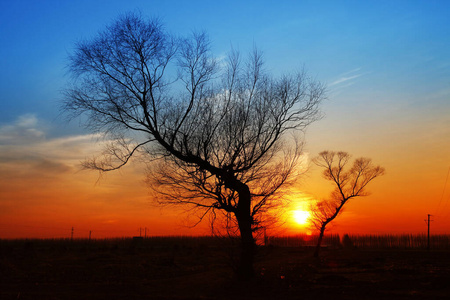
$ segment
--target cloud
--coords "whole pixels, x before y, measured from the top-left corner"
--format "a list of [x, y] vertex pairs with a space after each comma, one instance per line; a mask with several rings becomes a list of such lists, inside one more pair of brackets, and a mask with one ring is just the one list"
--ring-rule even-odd
[[0, 145], [5, 144], [22, 144], [27, 143], [31, 141], [36, 141], [41, 140], [45, 138], [45, 134], [42, 127], [39, 123], [37, 117], [33, 114], [24, 114], [26, 115], [19, 116], [13, 124], [1, 126], [0, 129]]
[[[127, 226], [133, 229], [140, 223], [145, 224], [141, 220], [154, 214], [152, 207], [148, 205], [149, 201], [147, 188], [143, 182], [138, 163], [103, 177], [100, 183], [97, 172], [81, 172], [80, 163], [87, 158], [100, 154], [105, 142], [98, 134], [91, 134], [56, 137], [51, 137], [51, 128], [43, 126], [45, 122], [34, 115], [28, 114], [19, 117], [9, 124], [0, 125], [0, 219], [9, 228], [15, 228], [17, 224], [30, 224], [35, 227], [44, 224], [61, 224], [56, 227], [84, 227], [98, 231], [108, 228], [113, 236]], [[22, 236], [21, 232], [8, 230], [7, 234], [12, 237]], [[27, 233], [27, 237], [41, 234], [42, 230]], [[3, 237], [6, 232], [0, 232]], [[49, 233], [54, 235], [59, 233]]]
[[333, 82], [328, 85], [331, 86], [340, 85], [343, 83], [347, 83], [347, 85], [353, 80], [362, 76], [365, 73], [357, 73], [362, 69], [360, 68], [356, 68], [344, 73], [343, 73], [338, 76], [338, 79], [334, 80]]
[[72, 168], [66, 164], [59, 162], [49, 160], [45, 159], [43, 159], [34, 165], [34, 167], [36, 171], [40, 171], [45, 170], [46, 172], [57, 173], [55, 174], [65, 173], [71, 170], [72, 170]]
[[99, 146], [92, 142], [99, 136], [90, 134], [55, 138], [46, 138], [46, 129], [42, 121], [32, 114], [26, 114], [18, 117], [13, 123], [0, 126], [0, 169], [4, 176], [20, 175], [21, 176], [33, 176], [37, 174], [47, 175], [52, 174], [62, 174], [78, 168], [81, 161], [97, 150]]
[[342, 77], [338, 79], [330, 84], [328, 85], [332, 86], [337, 85], [342, 83], [347, 82], [351, 80], [355, 79], [361, 76], [362, 76], [362, 74], [359, 74], [355, 75], [346, 77]]

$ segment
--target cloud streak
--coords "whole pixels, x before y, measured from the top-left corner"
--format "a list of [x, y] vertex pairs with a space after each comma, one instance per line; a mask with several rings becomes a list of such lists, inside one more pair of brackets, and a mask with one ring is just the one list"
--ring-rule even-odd
[[33, 114], [26, 114], [17, 118], [17, 120], [12, 124], [8, 124], [0, 127], [0, 145], [5, 144], [19, 144], [26, 143], [32, 141], [36, 141], [41, 140], [45, 138], [45, 134], [40, 127], [37, 117]]
[[37, 185], [42, 189], [46, 188], [50, 192], [55, 185], [68, 179], [80, 170], [81, 162], [88, 156], [98, 152], [103, 143], [93, 143], [99, 136], [90, 134], [53, 138], [47, 138], [45, 126], [35, 115], [26, 114], [17, 118], [14, 122], [0, 126], [0, 198], [15, 198], [27, 190], [34, 189]]
[[337, 79], [336, 79], [329, 84], [330, 87], [337, 86], [342, 86], [344, 83], [346, 87], [354, 83], [354, 80], [368, 73], [360, 73], [361, 69], [362, 68], [356, 68], [347, 72], [340, 74]]
[[[98, 172], [81, 171], [80, 164], [85, 158], [100, 153], [105, 141], [99, 142], [100, 135], [91, 134], [53, 138], [48, 138], [42, 122], [34, 115], [29, 114], [18, 117], [14, 122], [0, 126], [0, 187], [0, 220], [8, 226], [0, 227], [0, 237], [17, 237], [22, 235], [7, 229], [26, 223], [34, 226], [43, 225], [51, 227], [55, 225], [68, 228], [84, 226], [93, 230], [106, 229], [112, 237], [118, 234], [115, 230], [132, 230], [144, 223], [144, 219], [155, 214], [148, 205], [149, 201], [147, 191], [142, 179], [143, 174], [131, 165], [118, 172], [111, 173], [99, 182]], [[27, 232], [25, 236], [43, 236], [37, 226], [33, 232]], [[59, 233], [48, 231], [48, 236], [53, 237]], [[118, 219], [117, 223], [103, 221]], [[154, 227], [163, 226], [155, 221]], [[117, 214], [118, 218], [110, 217]]]
[[354, 79], [358, 78], [363, 75], [362, 74], [359, 74], [355, 75], [346, 77], [342, 77], [331, 83], [328, 85], [332, 86], [347, 82]]

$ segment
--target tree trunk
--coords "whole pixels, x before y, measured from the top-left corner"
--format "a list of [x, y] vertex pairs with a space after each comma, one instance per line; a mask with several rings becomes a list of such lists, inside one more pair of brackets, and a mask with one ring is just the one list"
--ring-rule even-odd
[[237, 269], [238, 275], [241, 279], [248, 280], [254, 276], [254, 271], [253, 266], [255, 251], [255, 243], [252, 232], [252, 217], [250, 211], [250, 202], [251, 198], [249, 190], [247, 186], [245, 191], [239, 193], [239, 204], [235, 213], [237, 220], [240, 232], [241, 238], [241, 254], [239, 264]]
[[315, 249], [314, 256], [314, 257], [318, 257], [319, 256], [319, 252], [321, 247], [321, 244], [323, 239], [325, 228], [325, 226], [322, 226], [320, 230], [320, 232], [317, 244]]

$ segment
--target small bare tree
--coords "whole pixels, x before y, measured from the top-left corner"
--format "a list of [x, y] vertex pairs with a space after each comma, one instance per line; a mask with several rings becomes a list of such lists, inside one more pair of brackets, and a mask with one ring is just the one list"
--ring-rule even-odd
[[253, 275], [254, 242], [253, 233], [260, 225], [257, 215], [266, 212], [273, 204], [282, 187], [296, 178], [296, 165], [301, 151], [301, 144], [289, 141], [289, 132], [299, 132], [318, 118], [318, 106], [323, 97], [324, 89], [322, 85], [308, 78], [304, 73], [275, 79], [264, 71], [261, 55], [256, 49], [245, 61], [233, 50], [226, 60], [218, 62], [211, 53], [207, 36], [203, 33], [184, 38], [174, 38], [166, 32], [157, 20], [145, 20], [136, 14], [128, 14], [121, 17], [92, 40], [79, 43], [70, 59], [69, 69], [75, 77], [73, 87], [67, 89], [64, 109], [76, 115], [84, 114], [89, 128], [105, 133], [111, 141], [103, 156], [86, 162], [85, 167], [103, 171], [117, 170], [139, 153], [152, 160], [149, 178], [152, 187], [162, 195], [161, 202], [188, 205], [204, 210], [203, 216], [209, 213], [223, 212], [234, 220], [240, 234], [242, 247], [239, 272], [245, 278]]
[[361, 196], [367, 196], [368, 194], [365, 189], [369, 182], [385, 173], [384, 168], [373, 165], [370, 159], [366, 158], [357, 158], [350, 169], [346, 169], [351, 157], [347, 152], [337, 152], [325, 151], [320, 153], [318, 157], [312, 161], [320, 167], [324, 168], [323, 175], [325, 179], [330, 181], [336, 186], [328, 199], [319, 201], [311, 206], [311, 221], [315, 227], [319, 232], [319, 236], [315, 251], [313, 256], [318, 257], [326, 226], [336, 218], [341, 213], [344, 206], [350, 199]]

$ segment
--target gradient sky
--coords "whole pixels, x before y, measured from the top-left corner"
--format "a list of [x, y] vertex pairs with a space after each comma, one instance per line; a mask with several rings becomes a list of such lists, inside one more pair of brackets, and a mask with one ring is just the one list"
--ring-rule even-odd
[[[151, 1], [43, 1], [1, 0], [0, 5], [0, 182], [0, 238], [21, 237], [68, 237], [73, 225], [75, 237], [87, 237], [91, 229], [94, 237], [138, 235], [140, 227], [147, 228], [147, 234], [208, 234], [207, 224], [191, 230], [185, 213], [153, 205], [143, 181], [144, 169], [136, 162], [116, 173], [109, 173], [101, 178], [94, 171], [80, 171], [79, 162], [101, 150], [97, 139], [75, 121], [68, 123], [59, 109], [62, 90], [69, 79], [65, 67], [76, 42], [91, 37], [123, 12], [139, 10], [144, 16], [159, 17], [169, 31], [181, 35], [187, 34], [192, 30], [206, 30], [211, 37], [214, 54], [221, 57], [232, 47], [246, 53], [255, 45], [264, 53], [266, 69], [276, 74], [295, 71], [304, 66], [309, 74], [328, 86], [328, 98], [322, 106], [324, 117], [307, 130], [305, 151], [311, 159], [323, 150], [344, 150], [357, 157], [366, 156], [386, 168], [386, 175], [374, 181], [369, 187], [372, 195], [349, 202], [344, 212], [335, 222], [332, 232], [384, 234], [389, 233], [425, 233], [427, 214], [433, 214], [432, 233], [450, 233], [450, 182], [446, 181], [450, 163], [450, 1]], [[312, 165], [298, 188], [306, 198], [325, 198], [332, 188], [322, 177], [317, 168]], [[304, 228], [289, 225], [289, 220], [283, 233], [303, 232]], [[293, 206], [306, 206], [299, 196]]]

